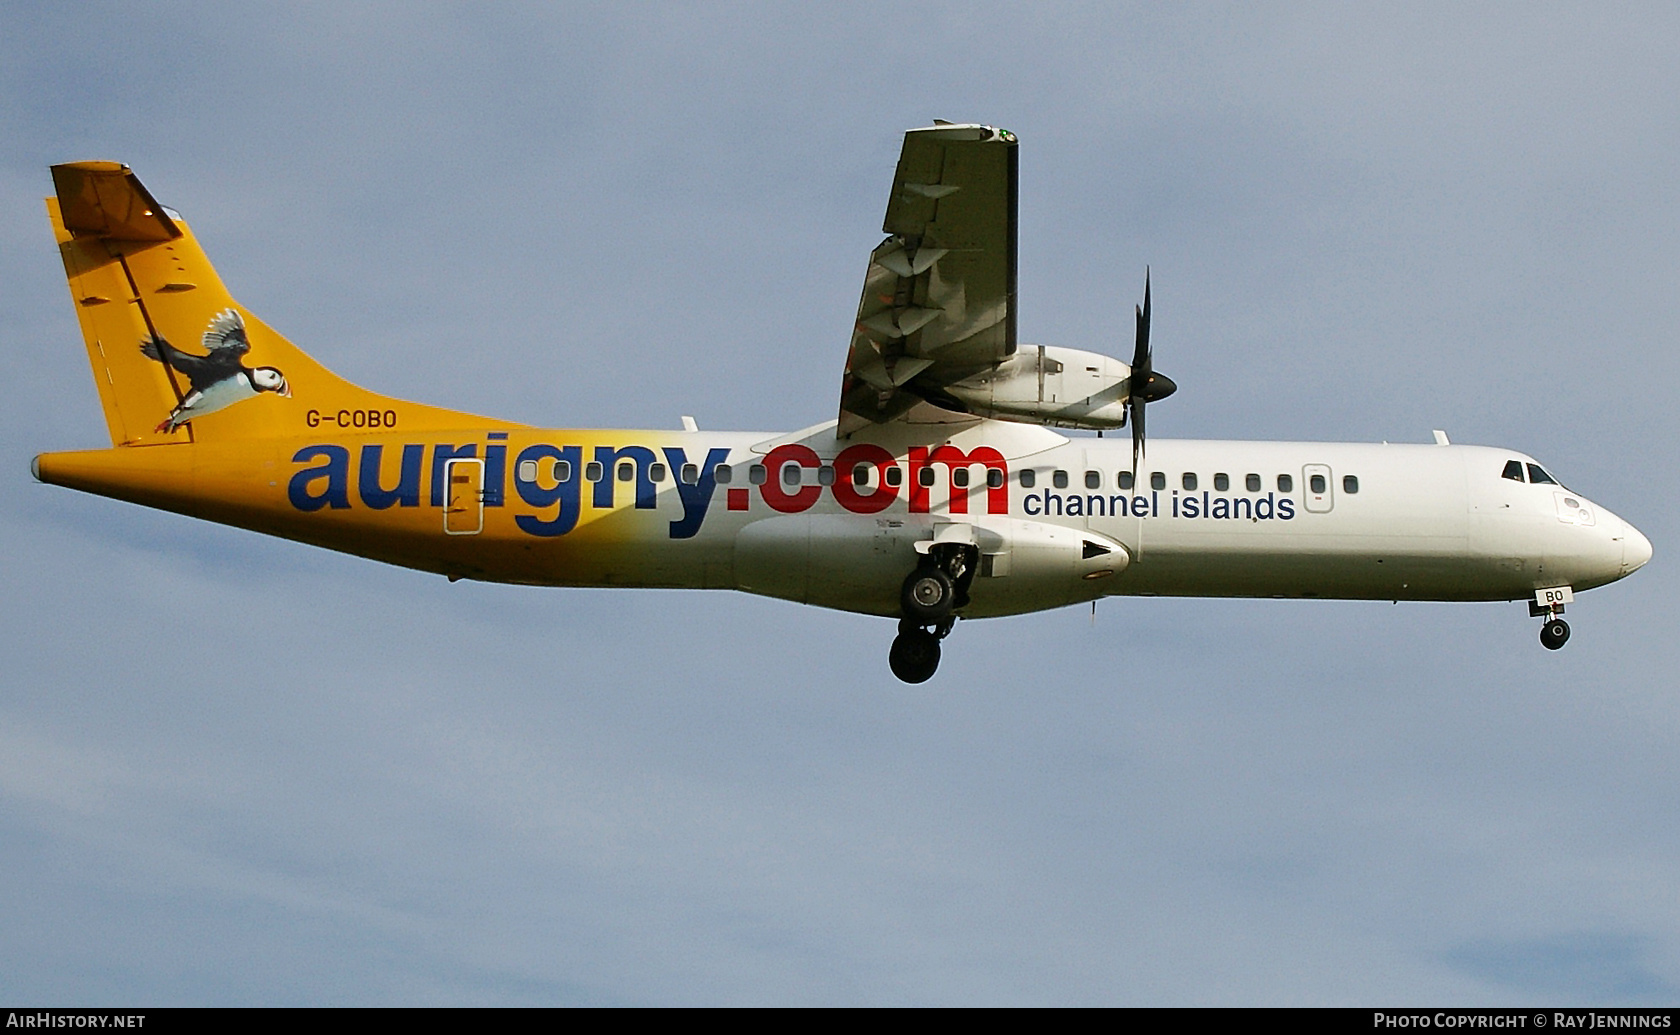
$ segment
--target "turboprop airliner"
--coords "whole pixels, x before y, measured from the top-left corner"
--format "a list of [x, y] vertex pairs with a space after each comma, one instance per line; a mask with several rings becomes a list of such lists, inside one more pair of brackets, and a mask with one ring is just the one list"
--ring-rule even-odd
[[956, 620], [1013, 615], [1122, 595], [1526, 602], [1550, 650], [1570, 637], [1562, 614], [1576, 592], [1614, 582], [1648, 562], [1651, 543], [1627, 522], [1561, 484], [1537, 459], [1512, 449], [1454, 445], [1438, 431], [1433, 444], [1146, 440], [1145, 411], [1177, 387], [1153, 367], [1147, 275], [1131, 360], [1016, 340], [1017, 137], [989, 126], [941, 123], [906, 133], [887, 204], [883, 242], [870, 254], [834, 419], [789, 433], [683, 431], [545, 429], [385, 397], [341, 380], [233, 300], [179, 213], [160, 205], [125, 165], [86, 161], [52, 167], [55, 196], [46, 199], [113, 447], [39, 455], [32, 466], [39, 480], [460, 579], [553, 586], [731, 589], [897, 620], [888, 664], [907, 683], [929, 680]]

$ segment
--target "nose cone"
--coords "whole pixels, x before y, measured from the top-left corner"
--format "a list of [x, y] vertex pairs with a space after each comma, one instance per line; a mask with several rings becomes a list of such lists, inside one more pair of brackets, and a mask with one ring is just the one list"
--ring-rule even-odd
[[1630, 524], [1624, 523], [1622, 574], [1628, 574], [1646, 564], [1652, 557], [1652, 546], [1649, 540]]

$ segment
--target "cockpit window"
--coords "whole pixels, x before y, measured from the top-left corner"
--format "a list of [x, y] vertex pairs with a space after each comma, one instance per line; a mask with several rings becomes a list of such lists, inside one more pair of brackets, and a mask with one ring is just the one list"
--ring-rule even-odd
[[1513, 480], [1519, 482], [1524, 482], [1523, 467], [1522, 461], [1514, 460], [1508, 460], [1504, 466], [1502, 474], [1502, 478]]
[[1529, 463], [1527, 467], [1530, 482], [1537, 484], [1557, 484], [1556, 481], [1537, 464]]

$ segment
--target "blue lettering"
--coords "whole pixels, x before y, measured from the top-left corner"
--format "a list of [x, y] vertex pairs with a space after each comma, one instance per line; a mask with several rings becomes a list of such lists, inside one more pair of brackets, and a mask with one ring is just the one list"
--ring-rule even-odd
[[1035, 504], [1040, 504], [1040, 499], [1038, 495], [1034, 493], [1029, 493], [1023, 499], [1023, 510], [1030, 516], [1037, 516], [1042, 513], [1042, 509], [1035, 509]]
[[1247, 517], [1252, 519], [1253, 515], [1252, 502], [1248, 497], [1238, 497], [1231, 502], [1231, 517]]
[[602, 478], [594, 484], [593, 507], [610, 510], [615, 504], [614, 495], [618, 477], [617, 467], [620, 460], [634, 460], [635, 507], [639, 509], [653, 509], [656, 505], [656, 489], [651, 479], [650, 468], [657, 460], [652, 450], [643, 446], [630, 446], [619, 448], [607, 446], [596, 446], [593, 458], [602, 465]]
[[1264, 499], [1257, 499], [1254, 504], [1254, 516], [1261, 520], [1268, 520], [1274, 518], [1274, 493], [1268, 492]]
[[[349, 452], [345, 447], [334, 445], [318, 445], [305, 447], [297, 451], [292, 459], [295, 464], [319, 458], [325, 461], [321, 465], [301, 470], [294, 474], [288, 485], [288, 499], [298, 511], [312, 512], [328, 506], [334, 509], [347, 509], [351, 506], [348, 497]], [[325, 485], [319, 493], [311, 493], [309, 486], [316, 481], [325, 481]]]
[[[506, 478], [506, 445], [486, 445], [484, 479], [481, 494], [484, 506], [500, 507], [504, 505], [504, 489]], [[492, 439], [506, 437], [505, 433], [492, 433], [488, 436]]]
[[383, 446], [375, 444], [362, 446], [358, 472], [358, 492], [364, 504], [372, 509], [381, 510], [397, 505], [404, 507], [415, 507], [419, 506], [421, 470], [424, 448], [421, 444], [403, 445], [397, 486], [390, 490], [384, 489], [380, 481]]
[[[524, 448], [516, 458], [514, 488], [520, 499], [528, 505], [541, 509], [558, 504], [554, 518], [544, 519], [531, 515], [515, 515], [515, 522], [522, 531], [535, 536], [552, 537], [566, 534], [576, 526], [580, 513], [581, 446], [558, 448], [551, 445], [540, 444]], [[551, 488], [543, 488], [536, 479], [528, 481], [520, 477], [519, 471], [526, 461], [537, 461], [542, 459], [562, 461], [567, 464], [566, 477]], [[538, 480], [543, 465], [538, 463]]]
[[434, 445], [431, 475], [431, 484], [430, 505], [434, 507], [443, 507], [446, 484], [446, 467], [449, 460], [458, 457], [472, 458], [477, 456], [477, 445], [473, 444], [459, 447], [445, 444]]
[[1293, 518], [1294, 514], [1293, 502], [1287, 498], [1280, 498], [1277, 503], [1279, 519], [1288, 520]]
[[1221, 497], [1220, 499], [1213, 501], [1213, 506], [1212, 517], [1219, 519], [1223, 519], [1231, 517], [1230, 502], [1227, 498]]
[[715, 469], [727, 459], [729, 451], [725, 448], [712, 448], [699, 470], [697, 482], [691, 486], [682, 480], [681, 473], [687, 462], [685, 449], [678, 447], [668, 447], [664, 450], [672, 472], [677, 475], [676, 486], [684, 511], [682, 519], [670, 523], [669, 536], [673, 539], [691, 538], [697, 534], [715, 491]]

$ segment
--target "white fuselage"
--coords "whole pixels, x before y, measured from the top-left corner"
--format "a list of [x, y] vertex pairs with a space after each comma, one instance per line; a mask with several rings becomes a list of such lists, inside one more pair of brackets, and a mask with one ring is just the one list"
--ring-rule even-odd
[[[873, 514], [843, 506], [831, 483], [853, 476], [832, 462], [856, 441], [835, 439], [830, 425], [742, 447], [747, 436], [694, 436], [711, 447], [730, 446], [731, 486], [751, 485], [751, 506], [739, 512], [713, 506], [695, 543], [669, 542], [667, 571], [679, 552], [708, 556], [734, 589], [881, 616], [898, 614], [898, 585], [931, 541], [971, 543], [981, 556], [965, 617], [1015, 614], [1115, 595], [1157, 595], [1439, 600], [1516, 600], [1557, 585], [1586, 590], [1621, 578], [1649, 560], [1651, 544], [1624, 520], [1559, 485], [1528, 481], [1532, 459], [1516, 451], [1474, 446], [1227, 441], [1151, 440], [1134, 480], [1130, 439], [1070, 439], [1042, 428], [984, 420], [937, 441], [920, 434], [922, 464], [901, 443], [881, 442], [899, 470], [892, 502]], [[786, 513], [764, 506], [749, 474], [777, 446], [794, 442], [827, 467], [780, 465], [779, 497], [805, 493], [811, 501]], [[996, 450], [1005, 463], [944, 464], [933, 451], [947, 443], [972, 458], [983, 446]], [[879, 491], [885, 467], [869, 471], [855, 492]], [[1521, 482], [1501, 475], [1512, 460], [1525, 472]], [[953, 486], [958, 467], [969, 471], [966, 489]]]

